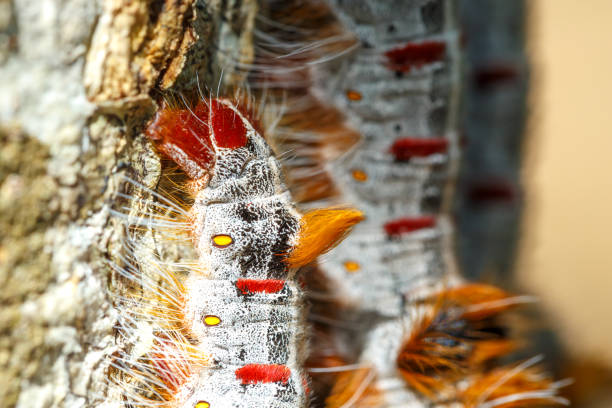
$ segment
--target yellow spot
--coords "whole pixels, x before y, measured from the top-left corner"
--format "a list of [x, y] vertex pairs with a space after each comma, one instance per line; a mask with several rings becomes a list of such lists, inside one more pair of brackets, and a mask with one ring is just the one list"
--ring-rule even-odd
[[204, 319], [204, 323], [208, 326], [214, 326], [218, 325], [221, 321], [222, 320], [218, 317], [213, 315], [206, 315]]
[[353, 170], [352, 173], [352, 177], [357, 181], [361, 182], [365, 182], [368, 178], [367, 174], [364, 171], [360, 170]]
[[233, 243], [233, 239], [228, 235], [217, 235], [212, 238], [212, 239], [215, 246], [223, 248], [228, 246]]
[[349, 272], [356, 272], [360, 270], [360, 264], [354, 261], [346, 261], [344, 264], [345, 269]]
[[210, 406], [209, 402], [201, 401], [195, 405], [195, 408], [209, 408]]
[[362, 94], [356, 91], [352, 90], [347, 90], [346, 93], [347, 98], [352, 101], [358, 101], [362, 99]]

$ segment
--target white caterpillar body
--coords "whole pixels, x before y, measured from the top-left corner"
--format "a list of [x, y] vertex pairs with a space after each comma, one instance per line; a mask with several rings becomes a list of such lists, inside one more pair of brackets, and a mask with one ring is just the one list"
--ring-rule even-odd
[[[399, 316], [405, 312], [399, 307], [402, 295], [426, 282], [434, 283], [456, 273], [450, 252], [452, 228], [439, 210], [449, 207], [445, 199], [445, 190], [452, 179], [458, 156], [458, 143], [456, 118], [459, 87], [459, 69], [458, 35], [454, 26], [452, 2], [428, 1], [365, 2], [332, 2], [334, 9], [348, 28], [356, 33], [363, 45], [342, 62], [342, 68], [334, 70], [335, 87], [319, 87], [318, 92], [326, 92], [344, 112], [350, 124], [361, 131], [362, 140], [347, 157], [328, 166], [344, 198], [364, 211], [366, 219], [341, 246], [329, 255], [328, 259], [355, 261], [363, 266], [363, 270], [350, 274], [339, 262], [327, 261], [322, 265], [337, 287], [350, 286], [342, 292], [366, 300], [358, 303], [359, 308], [376, 310], [384, 315]], [[386, 65], [383, 52], [410, 44], [422, 44], [428, 42], [444, 44], [444, 56], [402, 72], [400, 77]], [[444, 139], [448, 142], [445, 151], [400, 161], [389, 152], [395, 141], [406, 136], [422, 139]], [[437, 218], [432, 225], [390, 237], [382, 225], [395, 219], [431, 216]], [[396, 299], [394, 308], [385, 310], [379, 308], [379, 299], [392, 296]], [[435, 24], [423, 11], [436, 9], [443, 19]], [[380, 292], [370, 286], [372, 276], [376, 276], [377, 286], [386, 282], [386, 288]], [[362, 99], [355, 101], [347, 98], [347, 89], [359, 93]], [[355, 177], [356, 170], [363, 173], [362, 178]], [[396, 27], [391, 34], [387, 30], [390, 26]], [[368, 258], [362, 255], [370, 248]]]
[[[140, 401], [128, 398], [127, 405], [156, 405], [181, 408], [262, 406], [269, 407], [304, 407], [307, 401], [302, 363], [304, 356], [304, 313], [301, 291], [295, 282], [295, 268], [289, 268], [283, 259], [297, 243], [301, 219], [281, 178], [280, 167], [264, 140], [235, 106], [227, 100], [205, 101], [210, 110], [209, 119], [197, 116], [196, 120], [209, 129], [212, 146], [208, 146], [204, 137], [195, 135], [205, 149], [213, 148], [214, 166], [208, 170], [187, 157], [193, 152], [181, 150], [180, 143], [172, 144], [172, 134], [165, 136], [162, 147], [173, 154], [189, 174], [200, 176], [195, 181], [197, 191], [187, 219], [197, 255], [197, 267], [190, 270], [181, 285], [178, 302], [180, 325], [188, 334], [183, 336], [163, 327], [154, 327], [157, 347], [145, 357], [152, 362], [143, 362], [142, 355], [123, 365], [127, 374], [144, 372], [164, 378], [166, 385], [157, 384], [166, 401]], [[228, 126], [244, 126], [243, 146], [227, 148], [217, 146], [219, 138], [213, 117], [216, 113], [230, 118]], [[272, 291], [252, 291], [248, 287], [271, 280], [282, 286]], [[189, 345], [177, 345], [175, 339], [180, 336], [187, 338]], [[273, 369], [277, 369], [276, 378], [263, 378], [261, 372], [274, 374]], [[186, 367], [179, 373], [172, 371], [173, 364]], [[154, 322], [168, 327], [163, 315]], [[185, 121], [181, 126], [193, 131]], [[216, 242], [216, 237], [223, 237], [220, 244]]]

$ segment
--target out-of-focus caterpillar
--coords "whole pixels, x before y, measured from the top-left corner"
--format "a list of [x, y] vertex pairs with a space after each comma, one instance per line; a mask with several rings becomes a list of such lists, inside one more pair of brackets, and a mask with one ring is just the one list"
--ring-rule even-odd
[[[526, 300], [489, 286], [465, 284], [455, 269], [452, 251], [452, 228], [447, 216], [458, 157], [459, 42], [453, 1], [336, 1], [328, 2], [264, 2], [259, 20], [259, 64], [242, 68], [252, 69], [253, 86], [288, 94], [275, 145], [294, 156], [286, 161], [292, 188], [305, 206], [351, 202], [365, 211], [367, 219], [346, 242], [325, 257], [310, 277], [313, 321], [319, 322], [313, 341], [312, 372], [336, 371], [330, 392], [316, 388], [318, 400], [330, 407], [367, 406], [428, 406], [509, 407], [566, 403], [555, 395], [561, 383], [554, 383], [535, 369], [535, 359], [504, 367], [497, 362], [517, 346], [502, 321], [507, 311]], [[186, 208], [163, 196], [157, 206], [166, 213], [152, 217], [151, 224], [159, 229], [182, 229], [192, 240], [198, 259], [189, 265], [168, 265], [137, 254], [145, 251], [137, 240], [127, 242], [127, 254], [117, 272], [143, 288], [143, 293], [121, 300], [122, 334], [128, 341], [140, 336], [139, 349], [118, 355], [114, 363], [128, 406], [208, 407], [213, 406], [305, 406], [308, 400], [303, 372], [305, 326], [300, 288], [295, 281], [295, 268], [313, 261], [318, 254], [330, 248], [361, 215], [355, 211], [334, 209], [300, 214], [293, 205], [280, 176], [280, 167], [261, 137], [254, 120], [232, 100], [208, 98], [183, 109], [164, 107], [146, 131], [161, 152], [176, 163], [190, 179], [178, 188], [194, 202]]]
[[311, 321], [317, 322], [311, 365], [329, 364], [329, 371], [337, 370], [331, 391], [315, 384], [315, 390], [329, 408], [411, 406], [511, 407], [567, 404], [557, 393], [560, 386], [538, 371], [534, 359], [506, 367], [500, 363], [520, 344], [500, 322], [506, 313], [524, 300], [493, 287], [466, 284], [455, 267], [450, 211], [460, 150], [459, 125], [461, 85], [461, 52], [456, 5], [454, 0], [401, 1], [332, 0], [304, 2], [266, 2], [259, 27], [266, 44], [260, 51], [253, 83], [286, 91], [289, 108], [283, 120], [277, 145], [294, 156], [286, 161], [291, 187], [306, 207], [315, 203], [349, 203], [364, 211], [365, 219], [342, 244], [325, 256], [310, 274]]
[[465, 140], [457, 186], [456, 202], [458, 245], [457, 255], [464, 275], [471, 279], [491, 278], [506, 285], [513, 283], [512, 273], [518, 245], [523, 198], [521, 179], [522, 148], [528, 111], [527, 96], [529, 89], [529, 69], [526, 46], [526, 36], [529, 2], [522, 0], [511, 1], [495, 0], [490, 1], [460, 0], [459, 5], [465, 60], [464, 69], [462, 134]]
[[[308, 403], [308, 381], [303, 371], [305, 329], [303, 297], [296, 275], [297, 268], [312, 261], [321, 253], [333, 247], [362, 216], [359, 211], [341, 208], [320, 209], [301, 214], [295, 207], [283, 181], [279, 163], [264, 140], [256, 122], [237, 99], [202, 98], [196, 104], [177, 107], [165, 104], [146, 129], [146, 134], [161, 154], [175, 163], [186, 176], [187, 181], [177, 181], [175, 195], [164, 196], [154, 193], [158, 200], [153, 206], [162, 212], [138, 217], [131, 223], [134, 228], [143, 227], [152, 235], [163, 230], [187, 234], [197, 258], [190, 264], [167, 264], [146, 253], [146, 244], [135, 235], [126, 241], [126, 250], [115, 270], [137, 289], [132, 296], [117, 299], [120, 318], [119, 331], [126, 343], [138, 344], [115, 355], [113, 380], [120, 385], [124, 405], [131, 407], [151, 406], [193, 408], [258, 406], [263, 407], [305, 407]], [[181, 195], [189, 195], [191, 203], [188, 207], [176, 203]]]

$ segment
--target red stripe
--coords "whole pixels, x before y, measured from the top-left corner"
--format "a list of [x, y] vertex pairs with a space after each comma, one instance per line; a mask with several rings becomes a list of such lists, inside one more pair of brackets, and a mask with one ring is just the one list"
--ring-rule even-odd
[[408, 72], [414, 67], [420, 67], [426, 64], [441, 60], [444, 56], [446, 48], [446, 43], [437, 41], [431, 41], [420, 43], [409, 43], [402, 47], [389, 50], [384, 55], [388, 58], [387, 66], [390, 70], [398, 72]]
[[498, 63], [487, 66], [478, 69], [474, 74], [474, 79], [478, 88], [483, 89], [497, 84], [510, 82], [514, 80], [519, 76], [519, 71], [513, 66], [508, 64]]
[[277, 293], [282, 290], [285, 284], [285, 280], [274, 280], [270, 279], [266, 280], [248, 279], [238, 279], [236, 282], [236, 286], [243, 294], [262, 293]]
[[291, 372], [287, 366], [270, 364], [249, 364], [235, 371], [236, 377], [242, 381], [242, 384], [250, 384], [263, 383], [280, 382], [286, 384], [290, 378]]
[[484, 180], [472, 183], [468, 188], [468, 196], [471, 201], [480, 203], [503, 202], [513, 202], [517, 197], [517, 192], [514, 186], [509, 181], [492, 179], [490, 180]]
[[403, 218], [390, 221], [383, 225], [386, 232], [389, 236], [396, 236], [415, 231], [421, 229], [433, 227], [435, 224], [435, 218], [432, 216], [423, 216], [419, 217]]
[[446, 153], [448, 146], [448, 140], [443, 138], [426, 139], [408, 138], [404, 138], [400, 139], [397, 139], [393, 144], [390, 149], [391, 154], [393, 154], [397, 160], [402, 161], [408, 160], [413, 157], [426, 157], [436, 153]]

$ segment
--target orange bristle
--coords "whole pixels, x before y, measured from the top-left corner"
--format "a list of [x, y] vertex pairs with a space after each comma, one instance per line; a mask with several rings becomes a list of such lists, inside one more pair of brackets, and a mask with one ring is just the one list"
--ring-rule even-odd
[[380, 391], [375, 388], [375, 375], [371, 368], [362, 368], [349, 372], [344, 372], [338, 375], [338, 378], [330, 394], [325, 401], [325, 408], [356, 407], [380, 407], [381, 397]]
[[[348, 127], [345, 119], [339, 111], [325, 104], [311, 95], [305, 95], [299, 99], [305, 98], [310, 102], [303, 109], [287, 112], [283, 117], [279, 125], [282, 136], [275, 141], [279, 150], [296, 152], [300, 160], [288, 160], [284, 163], [297, 200], [301, 202], [308, 202], [337, 196], [338, 192], [326, 168], [327, 163], [335, 160], [357, 143], [360, 139], [360, 134]], [[316, 122], [311, 121], [313, 117], [317, 118]], [[282, 129], [292, 129], [287, 131]]]
[[500, 288], [491, 285], [481, 284], [467, 284], [446, 290], [443, 295], [447, 304], [463, 308], [463, 317], [475, 320], [497, 314], [514, 306], [520, 303], [525, 303], [524, 298], [520, 298], [509, 294]]
[[[357, 38], [349, 34], [339, 22], [334, 12], [325, 1], [296, 2], [283, 1], [263, 2], [260, 14], [266, 18], [260, 21], [260, 29], [266, 32], [270, 37], [279, 39], [278, 46], [272, 41], [256, 56], [256, 65], [267, 68], [250, 73], [252, 82], [258, 85], [264, 84], [266, 96], [272, 95], [274, 99], [283, 101], [283, 115], [277, 127], [278, 132], [269, 139], [278, 151], [296, 152], [297, 160], [287, 159], [284, 164], [296, 201], [309, 202], [333, 197], [339, 194], [326, 168], [328, 163], [347, 151], [360, 140], [360, 133], [350, 128], [343, 113], [331, 104], [322, 100], [313, 93], [311, 87], [319, 79], [313, 76], [312, 63], [319, 60], [329, 60], [357, 45]], [[292, 52], [287, 52], [286, 43], [317, 45], [314, 47], [298, 47]], [[282, 24], [270, 24], [265, 21], [282, 22]]]
[[398, 367], [401, 375], [411, 387], [430, 398], [434, 398], [468, 373], [480, 370], [485, 363], [508, 354], [516, 348], [516, 342], [505, 337], [505, 328], [500, 319], [500, 314], [518, 302], [504, 302], [512, 297], [500, 289], [486, 285], [475, 284], [462, 286], [445, 290], [434, 299], [429, 299], [432, 309], [417, 324], [412, 334], [402, 347], [397, 360]]
[[286, 261], [290, 267], [298, 267], [303, 266], [313, 261], [320, 255], [328, 251], [338, 244], [356, 223], [360, 222], [364, 217], [360, 211], [352, 209], [334, 208], [327, 209], [319, 209], [308, 212], [303, 216], [299, 236], [299, 241], [290, 253]]
[[516, 367], [503, 367], [478, 376], [472, 379], [466, 389], [462, 391], [459, 398], [466, 408], [474, 408], [482, 406], [500, 408], [508, 408], [545, 407], [564, 405], [569, 405], [566, 400], [556, 395], [560, 383], [555, 383], [536, 367], [531, 367], [520, 369]]

